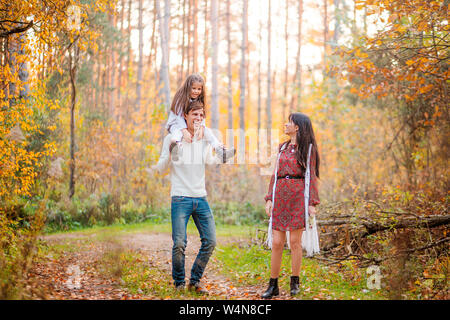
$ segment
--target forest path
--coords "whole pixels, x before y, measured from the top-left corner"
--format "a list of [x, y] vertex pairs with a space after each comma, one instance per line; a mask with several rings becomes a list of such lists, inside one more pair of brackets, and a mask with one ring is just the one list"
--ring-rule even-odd
[[[50, 250], [38, 263], [34, 264], [28, 276], [37, 280], [39, 288], [44, 290], [43, 299], [115, 299], [260, 299], [260, 295], [266, 288], [266, 281], [262, 280], [260, 284], [251, 286], [247, 285], [238, 287], [221, 272], [221, 263], [212, 255], [201, 281], [202, 286], [208, 290], [209, 295], [203, 296], [187, 291], [183, 293], [174, 291], [171, 276], [171, 258], [172, 239], [169, 233], [148, 231], [150, 232], [127, 233], [115, 235], [87, 234], [75, 232], [51, 235], [45, 235], [40, 238], [42, 244]], [[163, 287], [164, 296], [161, 296], [161, 289], [156, 292], [149, 290], [134, 290], [133, 294], [121, 277], [124, 271], [123, 261], [118, 258], [122, 252], [132, 253], [140, 257], [132, 262], [141, 264], [140, 270], [148, 270], [154, 274], [154, 282]], [[190, 270], [200, 247], [200, 240], [198, 235], [188, 235], [185, 266], [187, 284], [190, 274]], [[229, 243], [236, 240], [228, 237], [218, 237], [218, 244]], [[290, 299], [289, 293], [282, 291], [278, 299]], [[142, 289], [148, 284], [142, 283]]]

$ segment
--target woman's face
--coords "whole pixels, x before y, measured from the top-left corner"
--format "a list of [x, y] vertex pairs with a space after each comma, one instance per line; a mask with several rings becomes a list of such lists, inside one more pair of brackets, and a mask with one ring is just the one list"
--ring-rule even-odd
[[197, 99], [202, 92], [203, 86], [200, 82], [194, 82], [192, 85], [190, 94], [190, 98], [193, 99]]
[[298, 126], [291, 120], [288, 121], [290, 122], [285, 123], [284, 128], [284, 130], [285, 134], [290, 135], [296, 135], [296, 134], [298, 130]]

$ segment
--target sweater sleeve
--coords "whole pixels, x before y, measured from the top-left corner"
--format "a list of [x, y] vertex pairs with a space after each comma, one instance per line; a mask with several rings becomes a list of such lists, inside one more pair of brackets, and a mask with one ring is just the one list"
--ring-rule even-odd
[[319, 204], [320, 204], [320, 200], [318, 190], [318, 179], [316, 175], [316, 157], [311, 154], [310, 167], [310, 189], [309, 206], [315, 206]]
[[158, 172], [162, 173], [168, 169], [170, 162], [170, 154], [169, 149], [171, 137], [171, 135], [170, 134], [165, 137], [160, 157], [157, 164], [155, 165], [155, 169], [159, 171]]

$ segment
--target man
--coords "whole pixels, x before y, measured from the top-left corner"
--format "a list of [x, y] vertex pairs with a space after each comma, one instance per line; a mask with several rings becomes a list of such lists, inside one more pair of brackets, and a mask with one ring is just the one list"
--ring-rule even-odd
[[171, 214], [173, 246], [172, 251], [172, 276], [176, 290], [184, 290], [185, 284], [185, 250], [187, 242], [186, 227], [191, 215], [200, 234], [201, 246], [191, 270], [191, 275], [188, 289], [201, 293], [207, 293], [200, 285], [200, 280], [216, 244], [215, 223], [212, 213], [206, 198], [205, 177], [205, 164], [216, 164], [225, 162], [213, 156], [211, 147], [202, 136], [201, 123], [204, 117], [204, 105], [198, 101], [194, 101], [189, 106], [184, 115], [189, 133], [194, 137], [192, 143], [182, 142], [183, 153], [177, 161], [170, 160], [170, 153], [171, 135], [169, 134], [165, 137], [160, 158], [157, 164], [152, 166], [152, 170], [165, 171], [169, 166], [171, 170]]

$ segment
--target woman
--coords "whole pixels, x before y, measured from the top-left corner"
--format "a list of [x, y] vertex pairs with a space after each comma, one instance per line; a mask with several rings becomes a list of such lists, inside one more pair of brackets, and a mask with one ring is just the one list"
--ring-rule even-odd
[[304, 179], [307, 163], [308, 150], [311, 143], [310, 168], [310, 182], [309, 211], [310, 216], [316, 214], [315, 206], [320, 203], [317, 186], [317, 179], [319, 175], [319, 169], [320, 159], [311, 121], [304, 113], [292, 113], [289, 117], [289, 122], [285, 124], [285, 134], [289, 135], [290, 139], [280, 145], [280, 154], [278, 164], [274, 203], [272, 203], [272, 195], [275, 178], [272, 174], [268, 193], [265, 198], [266, 202], [266, 212], [269, 218], [272, 214], [272, 225], [273, 233], [271, 263], [271, 274], [268, 289], [262, 294], [262, 298], [269, 299], [279, 294], [278, 280], [281, 264], [283, 249], [286, 237], [286, 232], [289, 231], [292, 262], [292, 274], [290, 284], [291, 297], [299, 293], [299, 276], [302, 258], [302, 247], [301, 243], [302, 233], [305, 227], [305, 212], [304, 193], [305, 183]]

